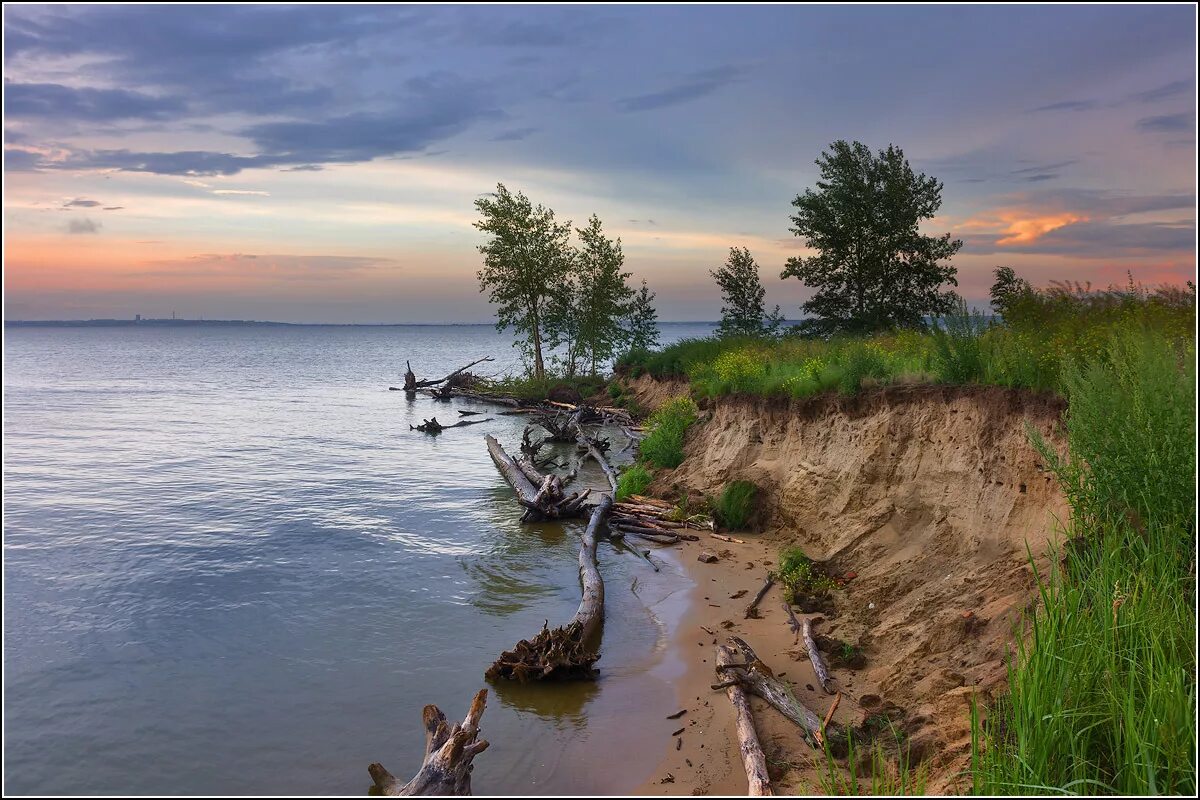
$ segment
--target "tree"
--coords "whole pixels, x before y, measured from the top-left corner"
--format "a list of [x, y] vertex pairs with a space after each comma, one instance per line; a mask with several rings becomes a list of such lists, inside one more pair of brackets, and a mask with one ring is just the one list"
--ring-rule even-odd
[[656, 295], [648, 290], [647, 282], [643, 278], [641, 289], [634, 297], [629, 307], [626, 319], [629, 349], [634, 350], [648, 350], [659, 345], [659, 335], [656, 310], [653, 304]]
[[622, 271], [624, 260], [619, 237], [615, 242], [604, 235], [600, 219], [593, 213], [586, 228], [576, 229], [581, 245], [575, 252], [574, 273], [577, 294], [572, 310], [577, 319], [577, 329], [580, 355], [590, 365], [590, 374], [595, 375], [600, 363], [612, 358], [618, 347], [629, 337], [621, 322], [628, 312], [634, 293], [624, 282], [632, 274]]
[[955, 268], [945, 263], [963, 246], [961, 240], [951, 240], [950, 235], [926, 236], [918, 230], [922, 220], [931, 219], [941, 206], [942, 182], [913, 171], [902, 151], [893, 145], [874, 154], [860, 142], [837, 141], [815, 162], [821, 171], [815, 190], [809, 189], [794, 200], [793, 233], [818, 252], [814, 256], [789, 258], [781, 278], [796, 277], [817, 291], [801, 308], [813, 317], [801, 323], [802, 331], [825, 336], [837, 332], [871, 332], [897, 327], [924, 328], [926, 318], [951, 312], [954, 300], [942, 287], [957, 284]]
[[[569, 240], [571, 224], [556, 224], [553, 211], [540, 205], [535, 207], [523, 193], [513, 194], [499, 182], [495, 193], [475, 200], [475, 207], [483, 217], [473, 225], [491, 237], [478, 248], [484, 259], [484, 266], [478, 273], [480, 292], [489, 292], [489, 301], [497, 306], [497, 330], [514, 327], [519, 335], [513, 345], [522, 348], [527, 357], [532, 356], [534, 378], [545, 378], [543, 350], [554, 347], [553, 334], [546, 325], [556, 314], [555, 299], [571, 270], [572, 262]], [[545, 341], [547, 331], [551, 332], [551, 341]]]
[[726, 264], [710, 273], [721, 289], [723, 298], [722, 315], [717, 334], [722, 337], [736, 335], [754, 336], [775, 335], [782, 321], [778, 305], [771, 314], [765, 311], [765, 291], [760, 278], [758, 266], [747, 248], [738, 249], [734, 246], [731, 250]]
[[1018, 277], [1012, 267], [997, 267], [994, 271], [995, 281], [990, 290], [991, 304], [995, 312], [1003, 318], [1007, 317], [1016, 302], [1020, 299], [1033, 294], [1034, 290], [1027, 280]]

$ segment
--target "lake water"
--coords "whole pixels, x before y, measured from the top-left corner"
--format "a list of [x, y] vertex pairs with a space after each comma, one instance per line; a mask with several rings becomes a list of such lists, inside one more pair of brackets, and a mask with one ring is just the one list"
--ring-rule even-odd
[[[510, 340], [489, 326], [141, 328], [10, 328], [6, 331], [4, 386], [5, 793], [174, 794], [364, 794], [372, 760], [407, 781], [422, 760], [422, 705], [433, 702], [459, 720], [495, 656], [543, 626], [567, 621], [579, 601], [576, 524], [521, 526], [516, 500], [485, 452], [484, 432], [515, 449], [524, 420], [512, 416], [431, 437], [408, 429], [424, 417], [458, 418], [453, 409], [498, 410], [459, 399], [448, 405], [386, 389], [401, 382], [406, 358], [421, 377], [438, 377], [484, 354], [498, 357], [484, 373], [516, 366]], [[608, 592], [599, 681], [593, 684], [493, 686], [482, 728], [492, 747], [476, 760], [473, 784], [479, 793], [628, 793], [647, 778], [666, 748], [676, 699], [669, 682], [679, 671], [663, 635], [683, 611], [690, 582], [668, 549], [660, 574], [632, 554], [601, 544], [598, 557]], [[712, 325], [667, 324], [664, 340], [708, 334]], [[607, 486], [591, 464], [580, 481]]]

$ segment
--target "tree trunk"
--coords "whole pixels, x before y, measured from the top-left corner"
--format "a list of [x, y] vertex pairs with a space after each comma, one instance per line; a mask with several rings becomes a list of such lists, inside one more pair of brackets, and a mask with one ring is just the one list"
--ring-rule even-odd
[[579, 566], [582, 584], [582, 596], [577, 612], [567, 625], [551, 630], [547, 626], [532, 640], [522, 640], [510, 651], [504, 652], [488, 670], [485, 677], [490, 680], [502, 678], [525, 682], [531, 680], [594, 680], [597, 674], [593, 666], [600, 656], [593, 642], [603, 620], [604, 587], [596, 562], [596, 539], [599, 528], [612, 505], [611, 495], [604, 494], [592, 514], [588, 525], [581, 539]]
[[448, 795], [466, 796], [471, 794], [471, 775], [473, 758], [489, 746], [488, 741], [478, 739], [480, 720], [486, 705], [487, 689], [477, 692], [462, 724], [448, 725], [445, 715], [434, 705], [426, 705], [422, 714], [426, 731], [426, 748], [423, 763], [413, 779], [403, 785], [379, 763], [372, 764], [367, 768], [374, 782], [375, 793], [387, 796]]
[[[765, 755], [760, 745], [754, 725], [753, 715], [746, 693], [737, 681], [733, 681], [725, 690], [735, 710], [737, 731], [741, 756], [748, 780], [748, 795], [753, 796], [769, 796], [773, 795], [766, 766]], [[735, 664], [733, 649], [726, 645], [718, 645], [716, 660], [718, 679], [724, 678], [723, 669]]]
[[817, 678], [825, 692], [831, 695], [835, 692], [832, 688], [832, 681], [825, 663], [819, 651], [812, 633], [812, 620], [807, 618], [803, 622], [803, 636], [810, 660]]
[[494, 437], [489, 435], [485, 437], [490, 455], [505, 478], [517, 494], [518, 502], [528, 510], [521, 520], [527, 522], [549, 519], [561, 519], [582, 516], [584, 502], [590, 494], [590, 490], [567, 495], [563, 492], [561, 480], [548, 487], [543, 485], [535, 486], [524, 469], [507, 454]]

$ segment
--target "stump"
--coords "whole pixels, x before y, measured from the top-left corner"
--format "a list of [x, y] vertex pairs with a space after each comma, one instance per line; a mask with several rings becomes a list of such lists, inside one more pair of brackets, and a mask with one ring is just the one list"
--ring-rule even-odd
[[471, 775], [473, 758], [489, 746], [488, 741], [479, 739], [479, 723], [486, 704], [487, 689], [482, 689], [476, 695], [462, 724], [449, 725], [443, 712], [435, 705], [426, 705], [423, 712], [426, 741], [425, 755], [421, 767], [410, 781], [403, 785], [379, 763], [372, 763], [367, 769], [374, 782], [373, 793], [388, 796], [441, 795], [471, 795]]

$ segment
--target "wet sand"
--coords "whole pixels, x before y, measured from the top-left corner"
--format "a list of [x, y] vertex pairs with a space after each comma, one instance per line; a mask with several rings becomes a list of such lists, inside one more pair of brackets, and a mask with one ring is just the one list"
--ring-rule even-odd
[[[670, 633], [668, 654], [663, 663], [675, 664], [680, 673], [676, 678], [677, 710], [687, 710], [679, 719], [662, 719], [663, 757], [650, 779], [636, 790], [640, 795], [746, 795], [747, 781], [738, 750], [733, 709], [724, 690], [712, 690], [716, 645], [726, 643], [731, 634], [744, 638], [775, 673], [791, 683], [798, 700], [824, 716], [834, 699], [820, 689], [801, 642], [797, 644], [786, 619], [781, 588], [776, 583], [759, 604], [760, 619], [745, 619], [745, 611], [775, 562], [780, 546], [777, 534], [733, 534], [745, 544], [725, 543], [702, 532], [699, 542], [684, 542], [676, 552], [694, 581], [689, 609], [678, 628]], [[777, 794], [821, 794], [819, 771], [824, 759], [805, 744], [797, 727], [756, 697], [751, 697], [756, 729], [767, 760], [773, 788]], [[864, 716], [855, 699], [855, 673], [840, 670], [836, 675], [843, 696], [833, 720], [843, 723], [857, 723]], [[697, 558], [702, 549], [718, 555], [717, 563], [701, 563]]]

